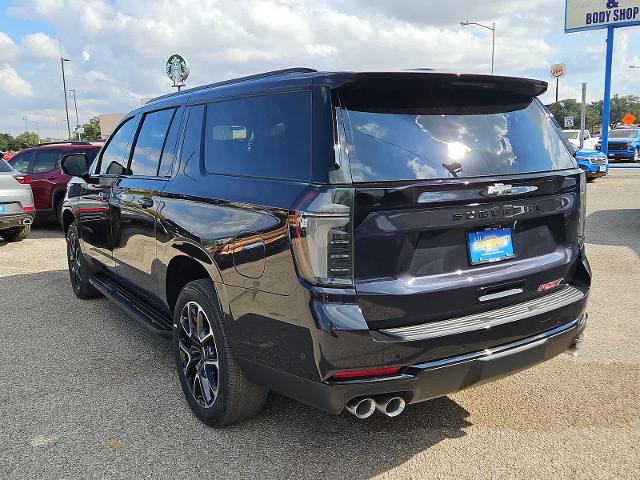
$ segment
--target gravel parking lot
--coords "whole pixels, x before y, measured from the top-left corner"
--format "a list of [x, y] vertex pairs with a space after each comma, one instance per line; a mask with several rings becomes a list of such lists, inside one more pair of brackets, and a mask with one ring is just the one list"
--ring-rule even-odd
[[64, 238], [54, 225], [36, 227], [28, 240], [13, 245], [0, 241], [0, 432], [0, 478], [295, 478], [640, 478], [640, 320], [640, 170], [623, 169], [588, 185], [588, 251], [595, 277], [590, 302], [590, 322], [583, 348], [577, 357], [563, 355], [523, 373], [455, 395], [407, 408], [396, 420], [377, 415], [363, 422], [345, 414], [336, 418], [273, 394], [264, 412], [254, 420], [223, 430], [209, 429], [194, 418], [185, 403], [174, 370], [169, 340], [154, 337], [106, 300], [80, 301], [71, 292], [66, 267]]

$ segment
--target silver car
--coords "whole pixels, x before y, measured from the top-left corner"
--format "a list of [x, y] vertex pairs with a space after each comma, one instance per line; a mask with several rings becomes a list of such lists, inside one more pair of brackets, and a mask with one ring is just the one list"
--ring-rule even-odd
[[29, 182], [29, 176], [18, 172], [11, 167], [6, 161], [0, 159], [0, 237], [9, 242], [18, 241], [25, 239], [30, 231], [30, 227], [34, 218], [35, 210], [32, 191]]

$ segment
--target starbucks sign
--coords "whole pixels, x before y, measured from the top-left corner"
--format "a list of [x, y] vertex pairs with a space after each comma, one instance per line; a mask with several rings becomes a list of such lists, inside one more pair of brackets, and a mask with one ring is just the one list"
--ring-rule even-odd
[[166, 71], [167, 75], [173, 82], [173, 86], [179, 86], [183, 85], [189, 75], [190, 69], [188, 64], [185, 58], [177, 54], [173, 54], [175, 55], [170, 56], [166, 64]]

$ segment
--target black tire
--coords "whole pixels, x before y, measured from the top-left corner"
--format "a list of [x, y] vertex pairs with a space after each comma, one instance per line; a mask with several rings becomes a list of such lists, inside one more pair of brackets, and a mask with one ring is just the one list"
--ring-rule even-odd
[[180, 382], [187, 401], [196, 417], [206, 424], [218, 427], [235, 424], [254, 416], [262, 410], [269, 390], [248, 381], [241, 370], [231, 349], [228, 340], [213, 284], [210, 280], [201, 279], [188, 283], [182, 290], [177, 300], [174, 315], [174, 344], [176, 368]]
[[99, 291], [89, 283], [91, 272], [83, 255], [80, 248], [78, 229], [74, 221], [69, 227], [67, 233], [67, 255], [70, 280], [72, 288], [76, 296], [82, 299], [88, 299], [95, 298], [101, 295]]
[[30, 225], [23, 225], [25, 226], [9, 228], [9, 229], [0, 230], [0, 235], [8, 242], [17, 242], [26, 239], [30, 231], [31, 227]]
[[62, 198], [58, 198], [54, 206], [55, 210], [56, 219], [62, 229], [63, 226], [63, 216], [62, 212], [63, 200]]
[[595, 181], [595, 177], [587, 177], [586, 181], [589, 183], [593, 183]]

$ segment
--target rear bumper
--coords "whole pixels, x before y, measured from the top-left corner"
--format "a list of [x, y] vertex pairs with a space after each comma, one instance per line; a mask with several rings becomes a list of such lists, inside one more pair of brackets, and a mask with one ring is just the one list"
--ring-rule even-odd
[[316, 382], [270, 368], [248, 360], [242, 360], [241, 364], [245, 372], [251, 372], [250, 379], [267, 385], [274, 390], [332, 414], [339, 414], [350, 400], [356, 397], [384, 394], [399, 394], [408, 403], [417, 403], [449, 394], [515, 373], [550, 359], [569, 349], [577, 340], [586, 327], [586, 313], [574, 320], [539, 334], [492, 348], [456, 356], [415, 364], [403, 369], [399, 375], [390, 378], [329, 382]]
[[32, 223], [35, 217], [29, 213], [20, 213], [22, 214], [10, 215], [0, 215], [0, 229], [4, 229], [17, 227]]

